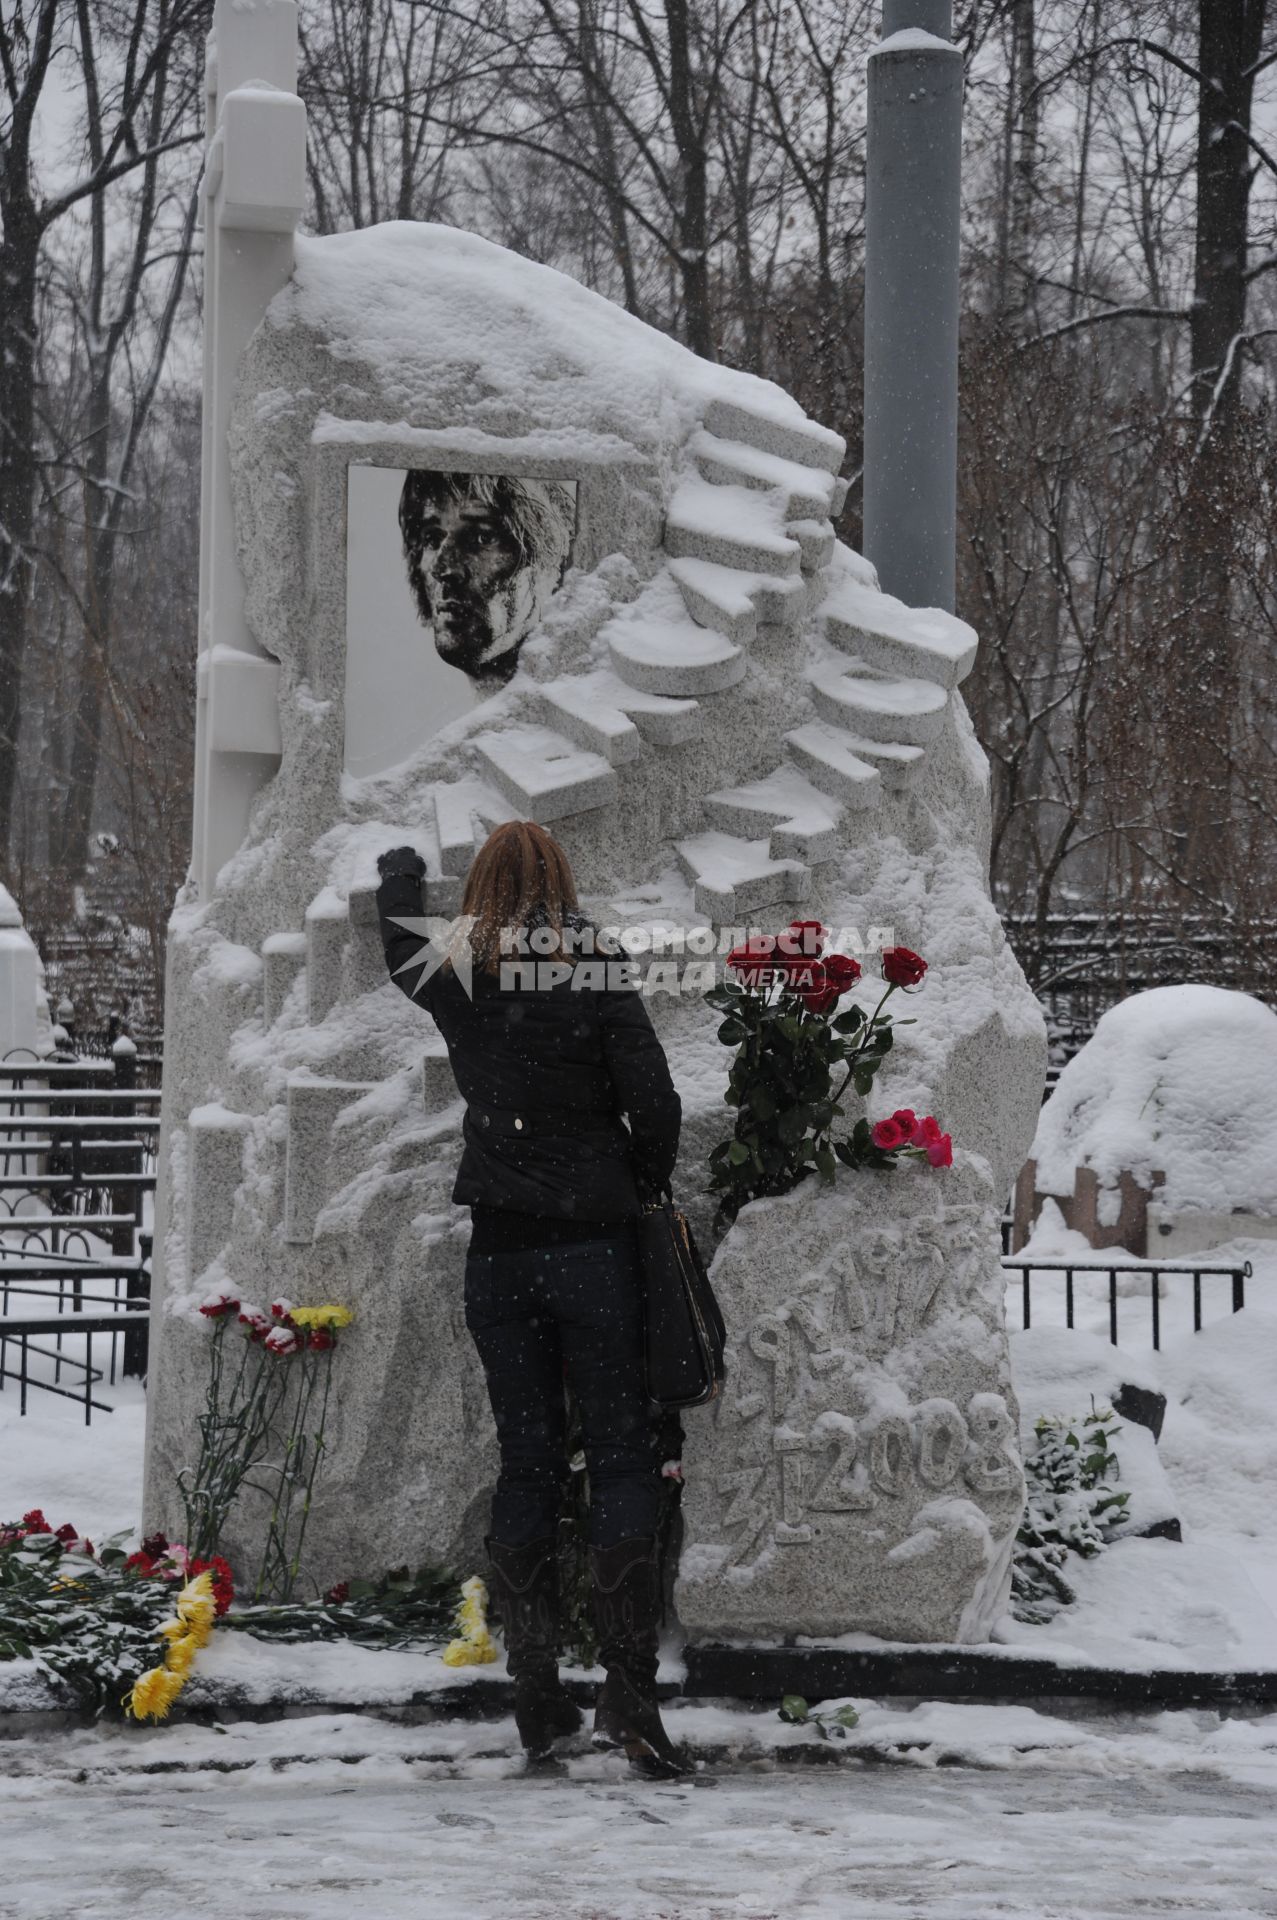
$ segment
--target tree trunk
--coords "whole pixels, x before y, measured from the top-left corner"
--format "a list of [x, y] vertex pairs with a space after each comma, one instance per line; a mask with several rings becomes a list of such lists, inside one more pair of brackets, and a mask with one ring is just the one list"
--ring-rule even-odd
[[1190, 322], [1192, 449], [1186, 470], [1181, 604], [1171, 663], [1174, 724], [1168, 729], [1175, 861], [1183, 878], [1199, 896], [1226, 898], [1229, 879], [1222, 856], [1232, 798], [1232, 737], [1237, 705], [1238, 667], [1232, 631], [1234, 511], [1247, 289], [1248, 222], [1252, 164], [1247, 138], [1251, 122], [1254, 65], [1260, 54], [1265, 0], [1201, 0], [1199, 12], [1198, 104], [1194, 297]]
[[686, 342], [694, 352], [712, 361], [717, 358], [710, 299], [708, 188], [708, 164], [704, 119], [697, 100], [692, 64], [688, 0], [665, 0], [669, 42], [669, 92], [671, 120], [677, 149], [682, 203], [676, 208], [678, 264], [683, 298]]
[[1190, 327], [1193, 407], [1202, 426], [1217, 425], [1224, 439], [1235, 424], [1240, 394], [1241, 356], [1238, 342], [1245, 329], [1248, 222], [1252, 164], [1247, 138], [1251, 126], [1254, 67], [1261, 45], [1266, 0], [1200, 0], [1196, 171], [1197, 208], [1194, 297]]
[[22, 677], [31, 613], [35, 496], [38, 476], [35, 443], [36, 312], [38, 266], [41, 232], [36, 210], [24, 182], [14, 182], [0, 201], [4, 238], [0, 251], [0, 309], [3, 313], [3, 335], [0, 344], [0, 862], [7, 861], [12, 827], [22, 702]]

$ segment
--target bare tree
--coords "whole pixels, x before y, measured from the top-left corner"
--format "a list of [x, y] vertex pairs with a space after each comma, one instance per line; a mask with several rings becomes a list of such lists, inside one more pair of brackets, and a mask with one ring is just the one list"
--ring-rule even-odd
[[[115, 184], [140, 171], [154, 185], [160, 160], [200, 137], [186, 110], [154, 114], [156, 94], [168, 99], [176, 48], [192, 49], [208, 26], [210, 0], [134, 0], [132, 5], [69, 6], [56, 0], [7, 0], [0, 22], [0, 69], [4, 83], [0, 143], [0, 610], [0, 851], [9, 845], [21, 715], [23, 666], [28, 646], [36, 549], [36, 502], [49, 451], [42, 442], [37, 396], [39, 357], [38, 308], [50, 237], [73, 213], [99, 205]], [[32, 134], [41, 100], [69, 68], [84, 89], [86, 142], [83, 169], [68, 184], [43, 191]], [[103, 75], [102, 52], [110, 47], [110, 76]]]

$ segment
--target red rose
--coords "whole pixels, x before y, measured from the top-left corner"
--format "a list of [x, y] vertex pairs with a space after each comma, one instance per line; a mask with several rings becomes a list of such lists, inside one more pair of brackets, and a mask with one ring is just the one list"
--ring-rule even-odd
[[21, 1524], [28, 1534], [51, 1534], [52, 1530], [41, 1509], [33, 1509], [23, 1515]]
[[210, 1559], [192, 1559], [187, 1570], [187, 1578], [193, 1578], [204, 1570], [211, 1573], [216, 1616], [221, 1618], [229, 1609], [234, 1597], [234, 1588], [232, 1571], [226, 1560], [220, 1555], [215, 1555]]
[[64, 1544], [73, 1541], [78, 1538], [78, 1531], [71, 1523], [65, 1523], [55, 1531], [55, 1537]]
[[918, 1122], [918, 1144], [926, 1146], [939, 1142], [944, 1136], [937, 1120], [932, 1115], [927, 1115]]
[[839, 989], [830, 983], [823, 963], [816, 962], [811, 965], [805, 984], [790, 983], [790, 990], [796, 992], [807, 1010], [816, 1014], [826, 1013], [836, 1004], [839, 997]]
[[777, 964], [775, 949], [775, 936], [759, 935], [749, 940], [729, 953], [725, 963], [727, 970], [740, 976], [747, 986], [758, 986]]
[[124, 1561], [124, 1569], [137, 1571], [140, 1577], [149, 1577], [155, 1571], [155, 1560], [144, 1551], [136, 1551]]
[[327, 1350], [335, 1346], [335, 1341], [332, 1331], [327, 1328], [316, 1328], [310, 1331], [306, 1344], [310, 1349], [318, 1351]]
[[952, 1167], [952, 1148], [951, 1135], [941, 1134], [938, 1140], [930, 1142], [926, 1148], [927, 1157], [931, 1166], [935, 1168]]
[[910, 1145], [919, 1145], [920, 1124], [913, 1109], [898, 1109], [891, 1117], [901, 1129]]
[[168, 1538], [161, 1531], [157, 1531], [143, 1539], [140, 1551], [142, 1555], [152, 1560], [157, 1560], [166, 1554], [170, 1545]]
[[886, 1118], [876, 1123], [871, 1130], [871, 1138], [874, 1146], [885, 1152], [894, 1152], [907, 1143], [908, 1137], [894, 1118]]
[[342, 1605], [349, 1599], [349, 1584], [343, 1581], [336, 1584], [327, 1591], [324, 1597], [327, 1603], [333, 1605]]
[[846, 992], [860, 979], [862, 971], [860, 963], [850, 956], [834, 953], [825, 956], [823, 963], [826, 975], [830, 985], [835, 987], [840, 996]]
[[819, 958], [828, 931], [818, 920], [794, 920], [786, 931], [777, 937], [782, 954], [788, 957], [798, 955], [811, 959]]
[[927, 963], [913, 951], [903, 947], [891, 947], [882, 952], [882, 975], [892, 986], [909, 987], [919, 984], [927, 970]]

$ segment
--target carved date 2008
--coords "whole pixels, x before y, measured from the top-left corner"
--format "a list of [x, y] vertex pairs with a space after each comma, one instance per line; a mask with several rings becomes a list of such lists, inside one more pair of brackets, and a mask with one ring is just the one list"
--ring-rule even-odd
[[[901, 1497], [916, 1483], [938, 1493], [961, 1478], [973, 1493], [991, 1495], [1019, 1493], [1022, 1473], [1011, 1445], [1015, 1428], [1002, 1396], [985, 1392], [972, 1397], [965, 1417], [953, 1402], [934, 1397], [911, 1409], [909, 1416], [892, 1411], [863, 1422], [836, 1410], [822, 1413], [805, 1433], [783, 1424], [774, 1428], [773, 1440], [780, 1470], [779, 1512], [774, 1519], [774, 1539], [781, 1544], [801, 1544], [814, 1538], [807, 1515], [856, 1513], [872, 1509], [880, 1498]], [[720, 1484], [720, 1493], [740, 1497], [739, 1474]]]

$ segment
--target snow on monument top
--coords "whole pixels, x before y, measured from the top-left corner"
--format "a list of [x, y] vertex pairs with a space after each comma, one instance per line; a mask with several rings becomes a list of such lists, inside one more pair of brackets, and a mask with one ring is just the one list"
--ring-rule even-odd
[[1277, 1168], [1271, 1143], [1277, 1130], [1277, 1013], [1245, 994], [1205, 985], [1176, 985], [1136, 994], [1103, 1015], [1091, 1040], [1063, 1070], [1056, 1091], [1043, 1110], [1033, 1147], [1039, 1192], [1071, 1194], [1078, 1165], [1093, 1167], [1103, 1187], [1114, 1185], [1123, 1169], [1148, 1186], [1154, 1170], [1166, 1173], [1162, 1198], [1171, 1208], [1277, 1210]]
[[443, 225], [403, 221], [320, 238], [298, 238], [294, 279], [272, 302], [268, 322], [279, 329], [298, 322], [325, 338], [335, 358], [349, 357], [377, 370], [385, 396], [398, 399], [407, 413], [421, 394], [452, 386], [478, 387], [482, 399], [466, 408], [467, 421], [496, 434], [519, 434], [535, 426], [609, 433], [643, 451], [681, 441], [712, 400], [734, 403], [824, 445], [829, 470], [837, 471], [845, 448], [842, 437], [809, 421], [798, 403], [772, 382], [712, 364], [572, 279], [478, 237]]

